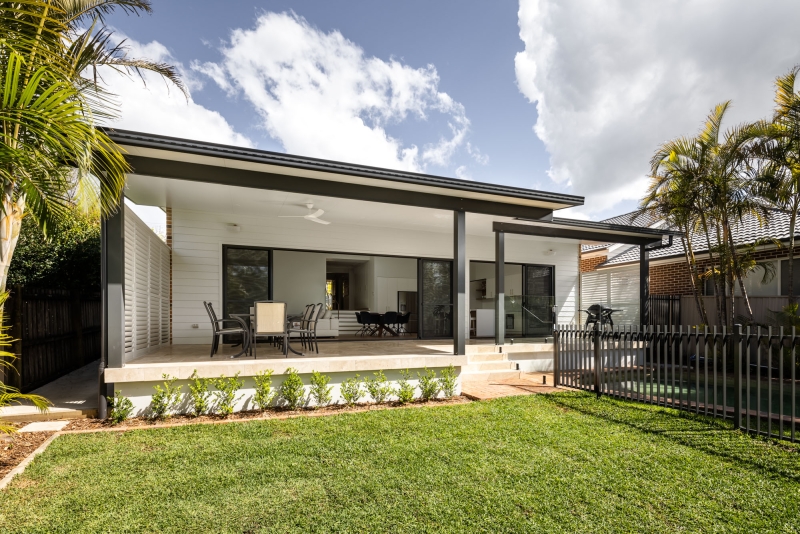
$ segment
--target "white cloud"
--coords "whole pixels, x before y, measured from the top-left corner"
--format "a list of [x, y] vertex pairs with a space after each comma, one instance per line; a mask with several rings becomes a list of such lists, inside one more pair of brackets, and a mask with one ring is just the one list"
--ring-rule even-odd
[[[109, 123], [113, 127], [190, 139], [242, 146], [254, 146], [251, 141], [232, 127], [221, 114], [197, 104], [190, 95], [188, 99], [176, 88], [153, 73], [145, 73], [145, 83], [136, 75], [126, 76], [104, 67], [99, 71], [109, 90], [118, 96], [120, 119]], [[129, 55], [135, 58], [143, 58], [170, 63], [181, 71], [183, 79], [190, 91], [202, 89], [201, 82], [172, 57], [166, 47], [156, 41], [144, 44], [128, 39]]]
[[455, 174], [457, 178], [464, 180], [472, 180], [472, 177], [468, 170], [467, 166], [461, 165], [455, 169]]
[[634, 2], [619, 0], [521, 0], [519, 12], [520, 36], [526, 48], [515, 57], [518, 88], [537, 106], [538, 118], [534, 130], [551, 154], [550, 178], [587, 197], [584, 213], [593, 214], [608, 210], [621, 200], [639, 200], [647, 182], [648, 162], [657, 145], [671, 138], [696, 132], [708, 111], [718, 102], [733, 99], [727, 126], [768, 116], [772, 105], [773, 79], [800, 61], [800, 45], [795, 28], [800, 17], [800, 2], [783, 0], [766, 3], [737, 0]]
[[[304, 19], [293, 14], [264, 13], [252, 29], [236, 29], [221, 50], [223, 57], [219, 63], [193, 63], [192, 68], [207, 75], [230, 94], [243, 93], [258, 111], [269, 134], [281, 142], [287, 152], [373, 165], [419, 171], [429, 164], [445, 166], [465, 139], [469, 125], [463, 106], [438, 89], [439, 77], [433, 65], [416, 69], [392, 59], [388, 61], [365, 55], [364, 50], [337, 31], [325, 33], [313, 27]], [[426, 120], [432, 111], [446, 116], [450, 131], [435, 143], [420, 148], [414, 144], [406, 144], [387, 133], [386, 127], [409, 119]]]
[[489, 162], [489, 156], [482, 153], [477, 147], [473, 145], [469, 142], [467, 142], [466, 147], [468, 154], [478, 163], [482, 165], [487, 165]]

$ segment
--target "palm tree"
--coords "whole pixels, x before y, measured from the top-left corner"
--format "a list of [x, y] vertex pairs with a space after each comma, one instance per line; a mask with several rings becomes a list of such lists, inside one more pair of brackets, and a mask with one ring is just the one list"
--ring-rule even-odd
[[112, 213], [118, 208], [128, 167], [121, 150], [98, 126], [102, 121], [114, 118], [117, 113], [114, 98], [104, 87], [96, 69], [104, 66], [129, 74], [142, 74], [143, 69], [157, 72], [185, 92], [176, 71], [168, 65], [127, 57], [123, 43], [114, 44], [113, 35], [104, 25], [104, 17], [117, 9], [134, 14], [151, 12], [149, 0], [18, 0], [13, 2], [0, 2], [0, 74], [0, 178], [2, 182], [0, 221], [0, 293], [5, 292], [8, 271], [17, 241], [23, 216], [31, 216], [46, 234], [69, 206], [76, 191], [93, 193], [104, 217]]
[[755, 125], [760, 140], [754, 147], [754, 156], [763, 163], [759, 175], [760, 194], [776, 209], [789, 215], [788, 288], [789, 305], [796, 305], [794, 290], [794, 269], [795, 237], [798, 213], [800, 209], [800, 92], [795, 91], [796, 79], [800, 70], [800, 66], [795, 66], [786, 74], [777, 78], [775, 82], [775, 107], [771, 121], [761, 121]]

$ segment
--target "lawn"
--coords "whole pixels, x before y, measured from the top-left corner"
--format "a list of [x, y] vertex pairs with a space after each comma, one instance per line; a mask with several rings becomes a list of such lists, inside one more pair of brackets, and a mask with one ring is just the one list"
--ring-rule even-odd
[[797, 532], [800, 527], [800, 448], [752, 438], [731, 430], [729, 424], [665, 409], [594, 397], [581, 393], [560, 393], [428, 408], [389, 410], [323, 417], [61, 436], [0, 496], [0, 524], [4, 532], [573, 532], [760, 531]]

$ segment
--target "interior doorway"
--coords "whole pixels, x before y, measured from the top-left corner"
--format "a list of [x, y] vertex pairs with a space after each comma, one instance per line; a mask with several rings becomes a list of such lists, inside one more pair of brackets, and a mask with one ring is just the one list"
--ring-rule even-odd
[[350, 310], [350, 273], [327, 273], [326, 278], [326, 302], [328, 309], [335, 310]]

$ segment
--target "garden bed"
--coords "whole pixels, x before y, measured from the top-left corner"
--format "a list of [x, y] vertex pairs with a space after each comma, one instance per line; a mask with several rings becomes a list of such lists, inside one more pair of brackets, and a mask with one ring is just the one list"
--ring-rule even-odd
[[290, 410], [277, 408], [263, 411], [248, 411], [236, 412], [230, 415], [208, 414], [197, 416], [183, 414], [173, 415], [164, 419], [154, 419], [143, 417], [130, 418], [119, 424], [112, 424], [111, 420], [93, 419], [78, 419], [71, 422], [63, 430], [68, 431], [121, 430], [140, 428], [151, 428], [169, 426], [179, 426], [195, 424], [210, 424], [251, 420], [282, 419], [294, 417], [334, 415], [344, 413], [356, 413], [392, 409], [459, 404], [471, 402], [466, 396], [455, 396], [450, 398], [425, 401], [420, 400], [405, 404], [394, 402], [378, 404], [371, 403], [352, 406], [341, 404], [331, 405], [319, 408], [307, 408], [296, 410]]
[[[25, 432], [10, 435], [10, 441], [0, 440], [0, 480], [18, 465], [41, 445], [45, 441], [55, 432]], [[10, 423], [14, 426], [18, 428], [22, 427], [26, 423]]]

